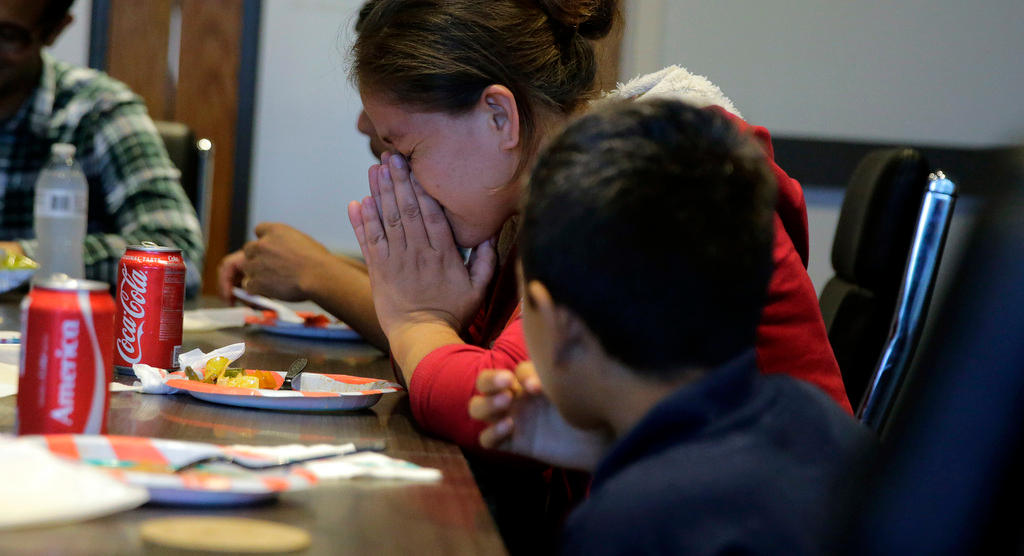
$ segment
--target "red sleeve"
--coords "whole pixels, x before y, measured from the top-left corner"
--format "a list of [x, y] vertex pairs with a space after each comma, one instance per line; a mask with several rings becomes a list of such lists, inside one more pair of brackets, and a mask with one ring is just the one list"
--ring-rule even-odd
[[766, 374], [782, 373], [816, 384], [849, 413], [853, 413], [846, 394], [840, 371], [830, 344], [813, 285], [796, 250], [785, 231], [780, 218], [776, 214], [773, 253], [774, 270], [769, 284], [767, 296], [757, 332], [756, 347], [759, 368]]
[[759, 367], [765, 374], [784, 373], [819, 386], [844, 409], [852, 414], [840, 371], [830, 344], [814, 288], [806, 269], [808, 259], [809, 245], [806, 205], [802, 189], [798, 181], [790, 177], [775, 163], [770, 134], [764, 127], [751, 125], [720, 107], [715, 106], [710, 108], [725, 116], [743, 132], [752, 134], [764, 150], [767, 162], [777, 184], [777, 196], [773, 251], [774, 272], [771, 278], [761, 320], [757, 332], [756, 347]]
[[467, 404], [476, 391], [475, 386], [477, 375], [484, 369], [514, 369], [518, 363], [529, 360], [522, 329], [521, 318], [516, 318], [502, 332], [495, 341], [491, 349], [461, 344], [444, 346], [435, 350], [422, 359], [413, 374], [409, 387], [409, 399], [414, 418], [427, 431], [466, 447], [479, 447], [478, 437], [486, 423], [469, 418]]

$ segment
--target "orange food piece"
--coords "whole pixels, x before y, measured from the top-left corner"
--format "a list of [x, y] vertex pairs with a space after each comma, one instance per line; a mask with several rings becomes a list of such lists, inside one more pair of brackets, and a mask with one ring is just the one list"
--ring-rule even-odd
[[322, 314], [317, 314], [310, 316], [304, 316], [304, 325], [308, 327], [313, 327], [322, 328], [327, 326], [330, 322], [329, 318]]
[[250, 371], [250, 376], [254, 376], [258, 378], [258, 388], [265, 389], [275, 389], [278, 387], [277, 382], [275, 379], [275, 375], [269, 371]]

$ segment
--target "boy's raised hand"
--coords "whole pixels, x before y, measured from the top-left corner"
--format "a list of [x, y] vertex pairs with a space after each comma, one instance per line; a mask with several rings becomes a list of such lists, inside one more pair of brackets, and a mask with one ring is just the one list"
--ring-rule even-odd
[[505, 451], [528, 457], [556, 466], [591, 471], [610, 446], [611, 439], [599, 433], [575, 428], [563, 419], [557, 409], [543, 393], [539, 379], [531, 361], [518, 364], [515, 373], [508, 370], [484, 370], [477, 377], [477, 389], [481, 394], [471, 398], [468, 409], [471, 417], [491, 424], [479, 434], [482, 447]]

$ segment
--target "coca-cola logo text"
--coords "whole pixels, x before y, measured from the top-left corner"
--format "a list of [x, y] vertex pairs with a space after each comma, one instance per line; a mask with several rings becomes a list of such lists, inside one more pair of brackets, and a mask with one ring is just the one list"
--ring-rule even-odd
[[50, 411], [50, 418], [70, 427], [72, 423], [71, 416], [74, 410], [75, 400], [75, 385], [77, 377], [77, 356], [79, 340], [80, 322], [75, 319], [62, 321], [60, 346], [54, 353], [56, 358], [59, 381], [57, 400], [57, 406]]
[[123, 273], [119, 291], [119, 300], [122, 313], [121, 328], [116, 343], [118, 352], [123, 361], [130, 364], [138, 363], [142, 358], [141, 347], [145, 314], [145, 296], [147, 289], [148, 276], [142, 271], [125, 268]]

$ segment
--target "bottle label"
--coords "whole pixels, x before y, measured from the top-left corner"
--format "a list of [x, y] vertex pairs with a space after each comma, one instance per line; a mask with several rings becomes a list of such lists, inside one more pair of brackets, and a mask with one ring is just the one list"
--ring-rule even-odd
[[85, 215], [86, 211], [86, 194], [65, 190], [45, 190], [39, 193], [39, 199], [35, 206], [35, 213], [36, 217], [68, 218]]

